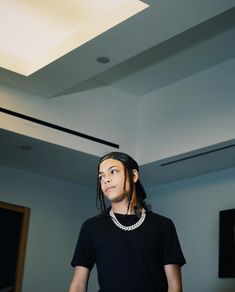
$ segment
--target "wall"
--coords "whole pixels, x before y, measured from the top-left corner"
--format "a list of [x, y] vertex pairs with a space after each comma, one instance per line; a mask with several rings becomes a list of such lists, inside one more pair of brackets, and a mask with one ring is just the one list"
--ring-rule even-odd
[[182, 269], [183, 273], [184, 292], [230, 292], [235, 291], [235, 278], [226, 279], [218, 278], [218, 259], [219, 217], [219, 211], [229, 209], [235, 208], [235, 197], [234, 193], [235, 187], [235, 168], [231, 168], [226, 170], [172, 183], [149, 189], [148, 191], [153, 211], [157, 212], [171, 218], [175, 223], [187, 263]]
[[[235, 101], [234, 97], [235, 87], [234, 79], [235, 73], [235, 59], [231, 59], [225, 62], [155, 91], [139, 99], [113, 87], [105, 86], [98, 86], [92, 89], [82, 91], [64, 96], [46, 99], [31, 95], [12, 88], [0, 86], [0, 103], [2, 107], [67, 128], [115, 143], [120, 144], [120, 150], [131, 154], [136, 157], [140, 164], [145, 164], [230, 140], [235, 139]], [[25, 121], [0, 113], [1, 126], [5, 129], [71, 148], [87, 153], [99, 156], [115, 149], [96, 143], [90, 143], [86, 140]]]
[[[50, 123], [101, 139], [120, 145], [120, 149], [125, 152], [135, 153], [136, 137], [137, 113], [138, 108], [136, 98], [124, 93], [117, 89], [106, 86], [100, 87], [71, 94], [64, 96], [47, 99], [23, 92], [15, 89], [0, 85], [0, 106], [9, 110], [13, 111]], [[0, 112], [0, 119], [2, 128], [7, 130], [49, 142], [94, 155], [101, 156], [105, 153], [116, 150], [115, 148], [97, 143], [65, 133], [18, 118]]]
[[[62, 292], [66, 292], [71, 279], [73, 270], [70, 263], [74, 250], [81, 224], [86, 218], [94, 215], [97, 211], [95, 205], [95, 198], [96, 190], [65, 182], [0, 165], [0, 200], [6, 202], [15, 204], [31, 208], [31, 213], [24, 274], [23, 287], [22, 292], [49, 292], [53, 291]], [[90, 287], [90, 292], [97, 291], [96, 282], [96, 274], [95, 269], [91, 276]]]
[[234, 99], [235, 85], [234, 81], [235, 73], [235, 59], [230, 60], [210, 68], [192, 76], [184, 79], [162, 88], [150, 94], [139, 101], [139, 116], [137, 140], [137, 156], [140, 164], [144, 164], [202, 148], [208, 146], [230, 140], [235, 138], [235, 97]]
[[[72, 270], [70, 263], [80, 226], [84, 219], [96, 213], [94, 197], [95, 190], [23, 171], [11, 168], [0, 166], [0, 200], [29, 207], [31, 208], [30, 226], [25, 266], [25, 273], [23, 285], [23, 292], [33, 292], [66, 291], [72, 276]], [[147, 200], [152, 204], [152, 210], [171, 218], [175, 223], [187, 263], [183, 268], [184, 292], [233, 292], [235, 285], [235, 279], [218, 279], [218, 216], [220, 210], [235, 208], [235, 198], [234, 194], [235, 184], [235, 168], [226, 170], [153, 188], [147, 190], [149, 195]], [[91, 275], [89, 292], [97, 291], [96, 274], [95, 269]]]

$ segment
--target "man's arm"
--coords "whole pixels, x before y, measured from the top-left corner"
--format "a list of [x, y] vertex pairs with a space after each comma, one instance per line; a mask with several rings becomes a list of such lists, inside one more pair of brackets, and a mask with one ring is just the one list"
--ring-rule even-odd
[[178, 265], [172, 264], [168, 264], [170, 265], [165, 265], [164, 268], [166, 274], [168, 285], [168, 292], [182, 292], [182, 284], [181, 271], [181, 267]]
[[85, 292], [87, 291], [87, 287], [90, 271], [89, 269], [82, 266], [76, 266], [74, 270], [74, 272], [72, 280], [70, 285], [69, 290], [68, 292]]

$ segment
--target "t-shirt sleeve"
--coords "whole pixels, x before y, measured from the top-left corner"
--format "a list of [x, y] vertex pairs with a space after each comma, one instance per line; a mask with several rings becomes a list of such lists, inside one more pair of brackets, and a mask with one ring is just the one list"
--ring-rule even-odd
[[177, 264], [181, 266], [185, 264], [187, 262], [186, 261], [183, 254], [174, 224], [169, 218], [168, 221], [164, 229], [164, 234], [163, 253], [164, 265], [171, 264]]
[[79, 235], [74, 253], [71, 263], [72, 267], [79, 266], [83, 266], [89, 269], [90, 271], [93, 267], [95, 262], [95, 250], [94, 245], [92, 240], [92, 236], [91, 232], [92, 230], [91, 225], [90, 227], [87, 221], [82, 225]]

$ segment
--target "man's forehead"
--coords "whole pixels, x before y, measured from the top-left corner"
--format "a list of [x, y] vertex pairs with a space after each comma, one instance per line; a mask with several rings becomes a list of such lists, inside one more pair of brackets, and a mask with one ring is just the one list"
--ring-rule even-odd
[[120, 161], [115, 159], [109, 158], [101, 162], [101, 163], [99, 167], [99, 172], [101, 172], [105, 170], [116, 166], [121, 167], [123, 167], [123, 163]]

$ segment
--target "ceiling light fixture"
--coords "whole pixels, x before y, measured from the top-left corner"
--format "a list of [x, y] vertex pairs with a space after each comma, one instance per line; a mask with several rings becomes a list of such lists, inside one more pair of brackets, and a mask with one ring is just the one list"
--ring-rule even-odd
[[[96, 37], [145, 9], [150, 6], [139, 0], [84, 0], [76, 1], [72, 0], [60, 1], [50, 1], [22, 0], [20, 1], [1, 1], [0, 18], [1, 22], [0, 29], [0, 67], [28, 76]], [[56, 2], [56, 10], [54, 4]]]
[[102, 64], [106, 64], [110, 62], [110, 59], [107, 57], [101, 56], [96, 58], [97, 62], [98, 62]]
[[20, 145], [20, 149], [22, 149], [24, 151], [31, 151], [32, 149], [32, 147], [28, 145], [22, 145], [21, 147]]

